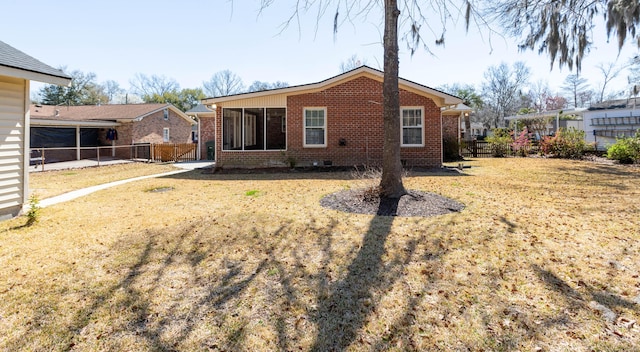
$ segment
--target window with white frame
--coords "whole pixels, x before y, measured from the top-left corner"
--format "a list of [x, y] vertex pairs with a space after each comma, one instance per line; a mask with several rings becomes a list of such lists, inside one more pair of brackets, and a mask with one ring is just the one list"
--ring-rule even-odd
[[326, 108], [304, 108], [303, 112], [304, 118], [304, 147], [326, 147], [326, 136], [327, 132], [326, 113]]
[[169, 113], [168, 109], [164, 109], [163, 112], [163, 118], [166, 122], [169, 118]]
[[168, 128], [163, 128], [163, 142], [165, 142], [165, 143], [170, 141], [170, 129]]
[[423, 119], [424, 111], [422, 107], [403, 107], [401, 110], [401, 136], [402, 146], [424, 146], [423, 135]]

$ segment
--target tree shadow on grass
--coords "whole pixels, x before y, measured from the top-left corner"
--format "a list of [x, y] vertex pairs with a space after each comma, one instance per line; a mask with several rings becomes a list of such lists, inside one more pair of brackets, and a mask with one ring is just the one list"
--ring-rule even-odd
[[[636, 302], [625, 299], [615, 294], [594, 288], [580, 280], [579, 285], [583, 286], [586, 294], [582, 294], [552, 272], [534, 264], [532, 269], [540, 279], [550, 290], [560, 293], [569, 307], [576, 310], [589, 308], [598, 310], [603, 318], [610, 323], [616, 321], [617, 313], [613, 310], [617, 308], [622, 308], [640, 311], [640, 308]], [[567, 319], [560, 319], [561, 322]]]
[[[104, 286], [98, 285], [89, 288], [83, 285], [82, 291], [74, 292], [82, 302], [62, 324], [51, 324], [52, 312], [58, 310], [69, 287], [63, 287], [63, 292], [48, 291], [47, 295], [55, 295], [56, 302], [38, 302], [33, 316], [28, 320], [35, 322], [20, 335], [10, 341], [5, 340], [5, 347], [20, 349], [26, 336], [43, 334], [42, 328], [48, 325], [48, 342], [55, 345], [40, 347], [65, 350], [74, 348], [91, 349], [106, 343], [112, 348], [128, 350], [142, 346], [146, 349], [163, 351], [180, 349], [180, 345], [203, 321], [203, 317], [209, 311], [218, 309], [242, 294], [265, 269], [266, 260], [240, 261], [233, 258], [222, 258], [222, 267], [213, 274], [200, 271], [200, 265], [210, 259], [215, 250], [206, 243], [207, 238], [201, 238], [202, 223], [194, 221], [185, 226], [148, 232], [116, 245], [108, 251], [119, 258], [114, 266], [112, 259], [104, 263], [113, 271], [125, 271], [118, 280]], [[226, 340], [200, 341], [208, 348], [227, 350], [232, 349], [243, 332], [243, 324], [238, 324], [235, 329], [229, 329]], [[94, 282], [89, 277], [78, 277], [79, 281]], [[136, 345], [122, 345], [128, 341], [135, 340]], [[227, 316], [223, 316], [218, 323], [222, 325]], [[140, 249], [131, 251], [132, 246]], [[128, 253], [123, 255], [119, 251]]]
[[[355, 258], [347, 268], [347, 275], [341, 280], [329, 285], [326, 290], [329, 296], [324, 296], [325, 289], [319, 287], [318, 308], [313, 318], [317, 325], [318, 333], [311, 351], [325, 351], [344, 350], [353, 342], [362, 327], [376, 300], [372, 290], [383, 291], [393, 284], [383, 279], [384, 271], [389, 269], [383, 267], [382, 258], [385, 253], [385, 242], [390, 232], [394, 217], [386, 216], [375, 216], [371, 221], [367, 232], [364, 237], [361, 247]], [[388, 199], [381, 202], [380, 213], [388, 214], [396, 209], [399, 199]]]

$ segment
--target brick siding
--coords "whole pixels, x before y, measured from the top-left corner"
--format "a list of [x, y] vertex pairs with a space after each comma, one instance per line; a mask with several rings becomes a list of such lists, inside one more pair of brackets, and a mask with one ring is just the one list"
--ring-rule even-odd
[[[359, 77], [318, 92], [295, 95], [287, 97], [287, 151], [221, 151], [221, 143], [216, 143], [216, 157], [218, 164], [223, 166], [256, 167], [280, 166], [285, 165], [284, 159], [288, 157], [295, 159], [297, 166], [322, 165], [328, 160], [335, 166], [372, 165], [380, 165], [382, 161], [383, 139], [383, 109], [382, 82], [366, 77]], [[439, 107], [429, 98], [400, 89], [400, 101], [402, 107], [424, 107], [423, 124], [423, 147], [401, 147], [401, 159], [408, 166], [440, 167], [442, 162], [442, 146], [441, 115]], [[303, 111], [304, 107], [326, 107], [327, 134], [326, 147], [320, 148], [303, 148]], [[201, 133], [203, 142], [209, 140], [213, 129], [211, 118], [202, 120]], [[216, 114], [217, 126], [221, 126], [223, 108], [218, 108]], [[222, 141], [222, 128], [216, 130], [216, 141]], [[341, 138], [346, 142], [344, 146], [339, 145]]]

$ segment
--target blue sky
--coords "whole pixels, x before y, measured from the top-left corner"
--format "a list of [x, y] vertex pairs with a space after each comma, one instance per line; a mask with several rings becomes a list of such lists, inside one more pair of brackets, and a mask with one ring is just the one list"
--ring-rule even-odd
[[[338, 74], [340, 63], [355, 54], [374, 68], [382, 68], [382, 17], [377, 13], [342, 24], [336, 36], [332, 32], [333, 8], [317, 24], [315, 14], [302, 16], [300, 30], [296, 23], [283, 31], [280, 26], [291, 14], [293, 1], [278, 1], [260, 14], [259, 1], [193, 0], [172, 1], [160, 0], [153, 1], [131, 0], [93, 1], [5, 0], [2, 5], [4, 17], [0, 24], [1, 40], [54, 67], [65, 66], [69, 69], [96, 73], [98, 81], [115, 80], [125, 89], [129, 89], [129, 82], [137, 73], [162, 75], [176, 79], [182, 88], [199, 87], [217, 71], [228, 69], [239, 75], [247, 86], [254, 81], [285, 81], [292, 85], [316, 82]], [[532, 69], [532, 81], [545, 80], [556, 91], [570, 72], [567, 68], [549, 70], [549, 58], [532, 52], [520, 53], [513, 40], [492, 36], [490, 48], [487, 32], [481, 37], [475, 28], [468, 35], [461, 26], [448, 28], [445, 47], [432, 47], [434, 56], [421, 49], [411, 57], [404, 43], [400, 43], [400, 76], [431, 87], [458, 82], [480, 85], [488, 66], [523, 61]], [[595, 69], [597, 63], [615, 61], [618, 53], [615, 43], [607, 44], [603, 28], [595, 28], [596, 44], [583, 64], [583, 75], [594, 86], [602, 79]], [[620, 55], [621, 62], [639, 52], [631, 42]], [[614, 84], [622, 89], [627, 78], [621, 76]], [[431, 43], [434, 37], [426, 36]]]

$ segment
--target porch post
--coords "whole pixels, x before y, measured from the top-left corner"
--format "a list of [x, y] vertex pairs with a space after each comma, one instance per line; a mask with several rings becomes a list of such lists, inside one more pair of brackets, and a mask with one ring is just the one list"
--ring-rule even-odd
[[81, 143], [80, 132], [80, 126], [78, 125], [76, 125], [76, 156], [77, 160], [81, 160], [81, 151], [80, 146], [81, 148], [80, 141]]

